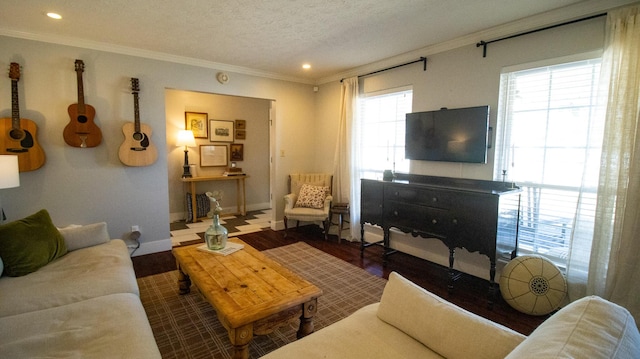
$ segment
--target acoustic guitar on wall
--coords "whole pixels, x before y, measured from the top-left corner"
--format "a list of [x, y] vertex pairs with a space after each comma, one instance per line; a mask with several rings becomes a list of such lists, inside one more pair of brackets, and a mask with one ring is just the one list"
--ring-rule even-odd
[[153, 130], [148, 126], [140, 123], [139, 106], [139, 80], [136, 78], [131, 78], [131, 86], [134, 99], [134, 123], [129, 122], [124, 124], [122, 129], [124, 136], [124, 140], [119, 149], [119, 157], [122, 163], [128, 166], [147, 166], [153, 164], [157, 158], [157, 149], [150, 139]]
[[82, 60], [75, 60], [75, 69], [77, 77], [78, 103], [68, 106], [68, 113], [70, 117], [70, 121], [64, 129], [63, 136], [66, 143], [71, 146], [80, 148], [95, 147], [101, 143], [102, 139], [102, 134], [100, 128], [94, 123], [94, 119], [96, 111], [92, 106], [84, 102], [84, 97], [82, 73], [84, 72], [84, 64]]
[[18, 87], [18, 83], [20, 76], [20, 67], [18, 63], [11, 62], [9, 69], [9, 76], [11, 80], [12, 106], [12, 117], [0, 119], [0, 154], [7, 155], [18, 155], [19, 171], [22, 172], [33, 171], [43, 166], [45, 162], [45, 154], [42, 148], [37, 141], [37, 125], [32, 120], [20, 118], [19, 108]]

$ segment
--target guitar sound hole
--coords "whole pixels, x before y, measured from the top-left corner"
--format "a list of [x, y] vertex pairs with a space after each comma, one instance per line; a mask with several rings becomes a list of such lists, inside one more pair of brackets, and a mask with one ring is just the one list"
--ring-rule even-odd
[[23, 138], [24, 134], [24, 132], [20, 130], [16, 129], [12, 129], [9, 133], [10, 137], [14, 140], [20, 140]]
[[141, 141], [144, 137], [142, 133], [138, 132], [134, 133], [133, 136], [134, 140], [139, 141]]
[[88, 119], [86, 116], [82, 115], [81, 115], [77, 117], [78, 122], [81, 123], [85, 123], [89, 120]]

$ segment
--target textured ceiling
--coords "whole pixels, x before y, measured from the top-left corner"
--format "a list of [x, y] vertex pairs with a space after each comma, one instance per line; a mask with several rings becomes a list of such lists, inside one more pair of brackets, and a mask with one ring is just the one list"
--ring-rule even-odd
[[[298, 79], [311, 82], [411, 51], [441, 43], [530, 16], [571, 5], [600, 4], [604, 1], [556, 0], [319, 0], [152, 0], [142, 1], [120, 0], [3, 0], [0, 4], [0, 34], [70, 44], [116, 46], [150, 52], [158, 56], [168, 55], [201, 61], [210, 65], [220, 64]], [[56, 21], [43, 15], [50, 11], [59, 12], [64, 19]], [[305, 61], [313, 65], [310, 71], [300, 67]]]

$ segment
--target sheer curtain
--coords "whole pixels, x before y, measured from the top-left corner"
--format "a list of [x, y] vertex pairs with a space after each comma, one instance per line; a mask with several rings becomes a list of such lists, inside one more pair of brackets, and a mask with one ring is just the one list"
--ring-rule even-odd
[[594, 236], [594, 240], [589, 267], [589, 275], [585, 294], [593, 294], [605, 297], [629, 309], [637, 321], [640, 321], [640, 228], [640, 136], [638, 124], [640, 116], [640, 6], [634, 6], [608, 12], [606, 41], [602, 67], [604, 79], [607, 79], [608, 88], [605, 135], [603, 145]]
[[358, 128], [354, 124], [357, 118], [356, 113], [357, 108], [358, 86], [358, 77], [354, 77], [342, 80], [339, 126], [334, 159], [334, 202], [346, 202], [350, 203], [350, 239], [359, 239], [359, 226], [355, 225], [360, 222], [359, 215], [360, 191], [359, 176], [352, 176], [351, 168], [359, 168], [355, 162], [359, 157], [356, 152], [358, 147], [354, 145], [353, 139], [358, 137], [353, 135], [353, 131]]

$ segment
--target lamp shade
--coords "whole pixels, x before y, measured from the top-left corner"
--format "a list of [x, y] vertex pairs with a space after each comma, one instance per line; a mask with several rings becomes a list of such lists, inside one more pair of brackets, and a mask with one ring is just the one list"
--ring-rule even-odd
[[179, 130], [176, 145], [177, 146], [179, 147], [184, 146], [192, 147], [196, 146], [196, 144], [194, 136], [192, 131], [190, 130]]
[[18, 156], [14, 155], [0, 155], [0, 189], [17, 187], [20, 185], [19, 176], [19, 171]]

